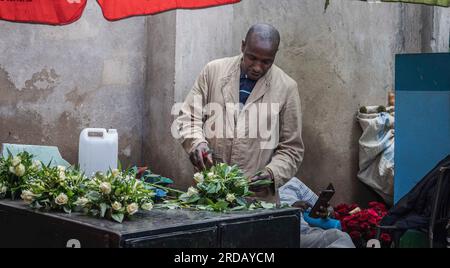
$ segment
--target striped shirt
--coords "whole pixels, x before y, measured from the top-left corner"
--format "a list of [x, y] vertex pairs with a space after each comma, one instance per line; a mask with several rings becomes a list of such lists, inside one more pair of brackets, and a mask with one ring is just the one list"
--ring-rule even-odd
[[257, 82], [257, 80], [252, 80], [248, 78], [247, 79], [247, 75], [241, 72], [240, 79], [239, 98], [241, 104], [244, 106], [253, 89]]

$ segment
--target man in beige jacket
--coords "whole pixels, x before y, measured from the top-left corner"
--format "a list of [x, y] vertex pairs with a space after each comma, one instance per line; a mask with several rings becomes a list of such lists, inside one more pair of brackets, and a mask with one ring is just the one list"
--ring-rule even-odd
[[215, 60], [207, 64], [201, 72], [182, 106], [180, 115], [177, 119], [183, 146], [196, 169], [201, 170], [210, 166], [216, 161], [238, 166], [250, 180], [271, 179], [274, 183], [270, 186], [252, 188], [258, 198], [270, 202], [279, 202], [278, 188], [295, 175], [303, 159], [304, 147], [301, 135], [302, 125], [301, 107], [297, 83], [277, 66], [273, 64], [279, 47], [280, 35], [273, 26], [266, 24], [256, 24], [250, 28], [241, 47], [242, 55]]

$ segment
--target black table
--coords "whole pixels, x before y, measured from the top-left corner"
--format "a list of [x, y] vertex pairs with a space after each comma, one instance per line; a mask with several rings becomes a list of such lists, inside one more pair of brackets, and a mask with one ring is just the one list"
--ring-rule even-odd
[[128, 247], [137, 248], [141, 247], [164, 248], [280, 248], [290, 247], [298, 248], [300, 244], [300, 225], [299, 210], [295, 208], [245, 211], [225, 213], [218, 213], [203, 211], [181, 210], [165, 210], [157, 209], [147, 212], [140, 212], [134, 215], [133, 219], [120, 224], [112, 221], [90, 217], [79, 213], [66, 214], [62, 213], [47, 213], [30, 209], [22, 201], [0, 200], [0, 247]]

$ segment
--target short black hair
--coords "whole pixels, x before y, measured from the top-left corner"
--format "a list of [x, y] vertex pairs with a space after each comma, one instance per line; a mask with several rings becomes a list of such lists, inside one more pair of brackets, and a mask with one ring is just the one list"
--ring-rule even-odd
[[274, 47], [278, 48], [278, 47], [280, 43], [280, 35], [278, 30], [273, 26], [269, 24], [262, 23], [258, 23], [250, 27], [248, 31], [245, 40], [246, 44], [247, 43], [251, 37], [255, 37], [263, 41], [268, 41], [273, 43]]

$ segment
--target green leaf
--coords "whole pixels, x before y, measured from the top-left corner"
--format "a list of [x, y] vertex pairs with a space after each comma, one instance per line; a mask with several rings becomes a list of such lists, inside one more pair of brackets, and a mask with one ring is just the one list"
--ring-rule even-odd
[[95, 209], [91, 209], [93, 210], [90, 210], [90, 212], [94, 217], [99, 215], [99, 210]]
[[273, 183], [273, 181], [269, 179], [263, 179], [261, 180], [257, 180], [253, 182], [250, 182], [249, 185], [254, 186], [261, 186], [272, 185]]
[[231, 211], [235, 211], [242, 210], [246, 209], [246, 206], [239, 206], [235, 207], [229, 210]]
[[113, 220], [117, 222], [122, 223], [124, 218], [124, 214], [112, 214], [111, 216]]
[[161, 183], [164, 184], [173, 184], [174, 182], [172, 179], [164, 177], [161, 177]]
[[276, 204], [272, 203], [268, 203], [268, 202], [261, 201], [261, 203], [260, 203], [263, 208], [266, 209], [271, 209], [275, 208]]
[[105, 217], [106, 212], [109, 207], [110, 206], [105, 203], [101, 203], [100, 206], [100, 217], [103, 217], [101, 218]]
[[194, 203], [200, 199], [200, 196], [198, 195], [193, 195], [185, 202], [190, 203]]
[[238, 197], [237, 196], [236, 201], [240, 206], [246, 206], [247, 204], [246, 200], [244, 200], [246, 199], [242, 197]]
[[92, 191], [87, 194], [87, 198], [94, 202], [98, 202], [96, 201], [100, 200], [101, 196], [101, 194], [97, 192], [93, 191]]
[[207, 193], [211, 194], [216, 193], [216, 186], [215, 184], [211, 184], [209, 185], [208, 185], [206, 190], [207, 192]]
[[227, 209], [229, 204], [227, 201], [223, 200], [219, 200], [214, 206], [214, 209], [217, 211], [223, 211]]
[[70, 214], [71, 212], [71, 211], [70, 207], [68, 207], [64, 206], [63, 209], [65, 213]]

